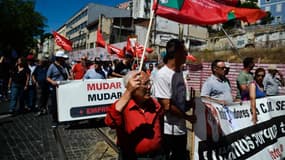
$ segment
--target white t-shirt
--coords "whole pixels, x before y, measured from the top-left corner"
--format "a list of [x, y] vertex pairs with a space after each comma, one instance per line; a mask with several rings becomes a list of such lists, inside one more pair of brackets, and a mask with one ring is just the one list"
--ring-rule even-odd
[[[172, 94], [172, 90], [171, 85], [172, 78], [175, 72], [174, 71], [170, 69], [165, 65], [157, 72], [156, 77], [154, 80], [154, 82], [155, 94], [154, 92], [155, 97], [160, 98], [167, 99], [171, 99]], [[167, 112], [166, 111], [164, 118], [164, 134], [173, 135], [183, 135], [187, 133], [186, 124], [186, 123], [185, 119], [174, 116], [174, 115]]]

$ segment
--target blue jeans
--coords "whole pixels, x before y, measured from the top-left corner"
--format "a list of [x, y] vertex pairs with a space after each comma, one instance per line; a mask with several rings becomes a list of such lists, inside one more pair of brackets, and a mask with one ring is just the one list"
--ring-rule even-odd
[[16, 110], [18, 98], [19, 100], [19, 110], [20, 112], [24, 110], [24, 85], [13, 83], [12, 82], [11, 91], [11, 98], [9, 107], [9, 111], [12, 112]]
[[36, 86], [30, 85], [32, 86], [29, 86], [27, 90], [25, 91], [26, 95], [25, 93], [26, 99], [26, 105], [27, 105], [29, 109], [33, 110], [35, 109], [36, 97], [36, 93], [37, 95], [36, 90]]

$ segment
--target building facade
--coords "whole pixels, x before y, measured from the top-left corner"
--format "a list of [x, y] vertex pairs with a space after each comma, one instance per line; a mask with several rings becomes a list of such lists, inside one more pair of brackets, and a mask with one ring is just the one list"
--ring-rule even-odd
[[283, 24], [285, 21], [285, 0], [259, 0], [259, 4], [260, 8], [271, 13], [274, 18], [274, 21], [273, 19], [272, 24]]
[[99, 20], [103, 17], [102, 16], [109, 18], [122, 17], [130, 17], [130, 11], [123, 9], [116, 8], [108, 6], [91, 3], [90, 3], [84, 7], [72, 16], [66, 23], [66, 37], [73, 42], [73, 49], [76, 50], [86, 49], [95, 47], [96, 38], [95, 33], [99, 27], [106, 32], [110, 32], [106, 29], [105, 23], [107, 25], [106, 20], [104, 25], [102, 25], [102, 21]]

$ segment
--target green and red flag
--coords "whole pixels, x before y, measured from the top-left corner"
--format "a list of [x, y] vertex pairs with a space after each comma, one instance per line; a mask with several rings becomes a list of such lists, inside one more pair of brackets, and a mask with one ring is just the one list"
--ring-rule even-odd
[[214, 0], [155, 0], [153, 5], [153, 9], [155, 14], [168, 19], [181, 23], [185, 24], [208, 25], [223, 23], [233, 19], [239, 19], [246, 22], [251, 23], [255, 22], [265, 16], [266, 16], [266, 12], [260, 9], [238, 8], [219, 3]]

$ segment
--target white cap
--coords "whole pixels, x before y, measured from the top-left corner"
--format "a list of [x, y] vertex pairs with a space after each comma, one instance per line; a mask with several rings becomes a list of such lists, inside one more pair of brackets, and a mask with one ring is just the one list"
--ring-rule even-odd
[[268, 66], [268, 70], [277, 70], [277, 65], [275, 64], [271, 64]]
[[230, 68], [230, 63], [228, 62], [223, 62], [225, 63], [225, 67]]
[[68, 58], [68, 55], [65, 54], [64, 51], [60, 50], [58, 51], [56, 51], [55, 56], [56, 57]]

